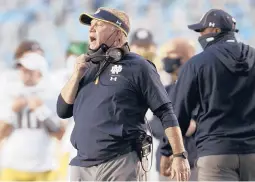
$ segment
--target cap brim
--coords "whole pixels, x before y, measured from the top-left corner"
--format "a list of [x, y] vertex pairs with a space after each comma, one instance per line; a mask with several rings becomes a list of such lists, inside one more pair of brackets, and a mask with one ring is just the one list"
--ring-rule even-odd
[[22, 62], [18, 62], [16, 63], [14, 68], [17, 69], [21, 68], [22, 67], [23, 67], [29, 70], [34, 71], [34, 69], [32, 69], [28, 66], [25, 64], [20, 63]]
[[108, 21], [100, 17], [96, 17], [90, 14], [84, 13], [80, 15], [80, 19], [79, 19], [82, 24], [87, 25], [91, 25], [91, 21], [94, 19], [102, 21], [108, 23], [113, 24], [115, 27], [116, 25], [111, 22]]
[[23, 67], [29, 70], [34, 70], [32, 69], [31, 69], [25, 64], [20, 61], [18, 61], [15, 65], [15, 67], [16, 69], [22, 67]]
[[202, 32], [200, 31], [206, 27], [203, 27], [203, 25], [199, 23], [196, 24], [188, 25], [188, 28], [197, 32]]
[[122, 28], [113, 23], [102, 18], [97, 16], [97, 17], [94, 16], [90, 14], [84, 13], [83, 12], [80, 16], [79, 20], [80, 22], [81, 23], [85, 25], [91, 25], [91, 22], [93, 19], [102, 21], [108, 23], [109, 23], [115, 26], [123, 31], [126, 36], [129, 34]]
[[86, 13], [82, 13], [84, 14], [81, 14], [79, 19], [82, 24], [89, 25], [91, 24], [91, 21], [96, 17], [94, 17], [91, 15]]

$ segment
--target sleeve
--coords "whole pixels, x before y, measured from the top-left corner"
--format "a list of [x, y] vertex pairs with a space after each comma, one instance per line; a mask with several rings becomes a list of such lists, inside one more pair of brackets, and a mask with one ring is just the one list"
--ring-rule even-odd
[[174, 86], [173, 91], [170, 95], [170, 97], [172, 100], [175, 114], [178, 120], [181, 129], [183, 134], [185, 134], [186, 133], [189, 126], [192, 115], [193, 110], [195, 109], [199, 98], [198, 89], [197, 78], [197, 74], [195, 70], [194, 65], [189, 62], [187, 62], [181, 69], [180, 73], [179, 74], [178, 79]]
[[153, 112], [161, 106], [167, 103], [171, 103], [168, 97], [168, 95], [163, 85], [160, 80], [160, 77], [156, 70], [155, 66], [150, 63], [147, 60], [147, 63], [144, 59], [144, 63], [141, 64], [138, 73], [138, 77], [136, 81], [143, 97], [149, 107]]
[[169, 127], [179, 126], [177, 119], [174, 113], [173, 108], [171, 103], [167, 103], [161, 106], [157, 109], [156, 109], [154, 113], [155, 113], [155, 114], [161, 121], [164, 128], [165, 129], [167, 129]]
[[62, 94], [59, 94], [57, 102], [57, 114], [60, 118], [64, 119], [69, 118], [73, 116], [73, 104], [70, 104], [66, 103], [61, 95]]

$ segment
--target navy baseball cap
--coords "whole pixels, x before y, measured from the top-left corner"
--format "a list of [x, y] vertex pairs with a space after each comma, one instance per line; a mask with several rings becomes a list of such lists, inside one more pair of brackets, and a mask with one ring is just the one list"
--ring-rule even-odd
[[153, 38], [153, 37], [152, 33], [148, 30], [143, 28], [140, 28], [136, 30], [132, 35], [131, 39], [131, 43], [130, 43], [131, 45], [146, 46], [151, 45], [155, 45]]
[[[92, 20], [94, 19], [109, 23], [115, 26], [124, 32], [125, 35], [127, 36], [129, 32], [129, 28], [130, 29], [129, 25], [124, 22], [122, 18], [118, 15], [120, 11], [118, 10], [111, 11], [111, 9], [104, 8], [100, 8], [93, 14], [82, 13], [80, 16], [80, 21], [81, 23], [86, 25], [90, 25]], [[123, 11], [122, 14], [124, 13]], [[127, 15], [126, 17], [128, 17]], [[129, 23], [129, 20], [128, 21]]]
[[200, 22], [195, 24], [189, 25], [188, 24], [188, 28], [197, 32], [201, 32], [202, 31], [206, 28], [219, 28], [223, 30], [224, 31], [231, 31], [238, 32], [238, 29], [234, 28], [236, 27], [236, 21], [231, 15], [224, 11], [220, 9], [211, 9], [205, 14], [203, 16], [200, 20]]

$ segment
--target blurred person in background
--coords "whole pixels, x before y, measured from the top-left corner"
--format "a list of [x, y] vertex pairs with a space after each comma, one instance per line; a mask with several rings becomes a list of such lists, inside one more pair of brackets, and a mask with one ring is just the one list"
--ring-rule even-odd
[[30, 40], [26, 40], [22, 42], [21, 42], [17, 48], [14, 55], [14, 59], [17, 60], [21, 58], [24, 54], [29, 53], [35, 53], [39, 54], [43, 56], [44, 54], [44, 52], [39, 43], [35, 41]]
[[187, 26], [188, 28], [200, 34], [198, 40], [204, 51], [192, 57], [182, 68], [180, 72], [172, 94], [174, 109], [183, 132], [185, 133], [189, 126], [193, 111], [197, 108], [196, 119], [197, 124], [195, 138], [197, 149], [198, 158], [197, 163], [198, 177], [198, 181], [254, 181], [255, 179], [255, 110], [255, 52], [254, 48], [236, 40], [235, 33], [239, 31], [236, 28], [236, 20], [228, 13], [220, 9], [212, 9], [202, 16], [199, 23]]
[[[154, 40], [154, 36], [153, 36], [152, 32], [147, 29], [143, 28], [138, 28], [140, 29], [135, 30], [131, 37], [130, 44], [130, 49], [131, 51], [140, 55], [146, 59], [147, 60], [151, 61], [156, 67], [161, 79], [161, 83], [162, 82], [164, 86], [169, 84], [169, 78], [168, 76], [162, 69], [161, 59], [158, 59], [157, 52], [157, 46]], [[150, 112], [149, 117], [150, 119], [152, 116]]]
[[[175, 38], [162, 45], [161, 50], [162, 66], [166, 73], [170, 74], [171, 78], [171, 85], [166, 86], [166, 90], [169, 95], [170, 99], [172, 99], [172, 93], [174, 84], [178, 79], [178, 74], [181, 67], [184, 64], [192, 57], [195, 55], [195, 49], [194, 44], [191, 40], [183, 38]], [[162, 132], [158, 134], [158, 138], [160, 138], [160, 145], [157, 151], [158, 153], [158, 167], [157, 169], [159, 169], [161, 174], [160, 179], [161, 181], [165, 181], [169, 179], [170, 175], [170, 171], [168, 171], [171, 164], [172, 154], [170, 145], [165, 135]], [[196, 149], [195, 142], [192, 135], [194, 134], [196, 128], [196, 124], [194, 120], [191, 120], [189, 128], [184, 138], [184, 144], [186, 149], [188, 153], [188, 157], [191, 169], [191, 174], [190, 181], [197, 181], [197, 172], [195, 168], [195, 162], [197, 158], [197, 154]]]
[[4, 181], [44, 181], [55, 180], [57, 179], [56, 168], [57, 163], [55, 153], [55, 148], [53, 144], [52, 136], [61, 139], [64, 131], [59, 119], [56, 115], [55, 107], [57, 96], [53, 85], [47, 77], [48, 67], [47, 62], [43, 56], [35, 52], [29, 52], [18, 56], [17, 55], [18, 60], [16, 66], [19, 72], [20, 82], [9, 83], [9, 88], [6, 88], [5, 95], [6, 99], [4, 103], [1, 103], [1, 107], [5, 108], [0, 117], [3, 122], [0, 129], [0, 139], [5, 139], [2, 148], [2, 169], [0, 173], [0, 179]]
[[179, 68], [178, 70], [173, 73], [169, 74], [169, 68], [166, 66], [168, 66], [164, 60], [166, 58], [178, 59], [178, 55], [182, 55], [182, 57], [180, 60], [180, 64], [182, 65], [190, 58], [195, 54], [195, 43], [189, 39], [181, 38], [174, 38], [172, 39], [160, 46], [158, 53], [157, 60], [159, 67], [158, 69], [165, 73], [161, 73], [162, 77], [162, 80], [166, 87], [170, 85], [176, 81]]
[[[4, 103], [6, 98], [6, 93], [4, 92], [9, 90], [7, 89], [11, 88], [10, 85], [14, 83], [19, 82], [21, 81], [18, 70], [16, 69], [11, 68], [6, 70], [1, 74], [0, 79], [1, 88], [0, 91], [0, 102]], [[21, 57], [27, 53], [35, 52], [41, 55], [45, 54], [44, 53], [43, 49], [40, 46], [36, 41], [26, 40], [19, 44], [15, 51], [14, 58], [15, 62], [16, 61], [21, 58]], [[1, 110], [5, 109], [5, 105], [3, 109], [2, 107]], [[1, 112], [0, 115], [1, 117]]]
[[[0, 117], [1, 119], [1, 115], [4, 115], [6, 107], [5, 104], [7, 102], [6, 99], [6, 90], [8, 93], [8, 89], [10, 89], [12, 84], [15, 83], [17, 83], [21, 81], [17, 69], [9, 68], [7, 68], [1, 72], [0, 77], [0, 83], [1, 87], [0, 92], [0, 103], [3, 103], [1, 104], [0, 105]], [[18, 45], [15, 51], [14, 58], [15, 62], [18, 58], [19, 59], [25, 54], [31, 52], [35, 52], [41, 55], [45, 54], [39, 43], [35, 41], [29, 40], [24, 40]], [[0, 127], [3, 129], [5, 124], [3, 120], [0, 119], [0, 124], [1, 126]], [[1, 159], [1, 142], [0, 143], [0, 161]], [[8, 129], [2, 131], [8, 133]], [[2, 137], [6, 135], [3, 132]], [[1, 137], [0, 140], [1, 141]]]
[[[72, 144], [77, 150], [77, 156], [71, 160], [71, 181], [89, 180], [110, 181], [145, 180], [146, 174], [142, 169], [141, 163], [146, 156], [147, 150], [142, 150], [141, 146], [147, 145], [151, 140], [146, 133], [144, 127], [144, 122], [145, 114], [149, 107], [160, 118], [165, 129], [166, 134], [176, 154], [182, 155], [186, 152], [184, 148], [181, 133], [178, 127], [178, 122], [174, 115], [172, 106], [164, 87], [161, 82], [154, 65], [137, 54], [130, 52], [127, 39], [130, 28], [129, 18], [126, 13], [115, 9], [107, 8], [100, 8], [93, 14], [83, 13], [80, 17], [81, 24], [90, 25], [89, 32], [89, 52], [78, 57], [76, 63], [74, 71], [70, 79], [66, 84], [59, 95], [57, 106], [57, 113], [62, 118], [69, 118], [73, 116], [75, 121], [75, 125], [71, 137]], [[181, 157], [177, 157], [173, 159], [172, 168], [177, 179], [181, 181], [187, 181], [189, 177], [190, 172], [188, 160]]]
[[132, 34], [130, 44], [130, 49], [131, 51], [140, 55], [146, 59], [152, 62], [156, 65], [154, 62], [155, 60], [157, 48], [155, 42], [154, 42], [152, 33], [148, 30], [143, 28], [138, 28], [140, 29], [134, 30], [136, 31]]
[[[33, 52], [43, 55], [44, 53], [43, 49], [41, 47], [38, 42], [29, 40], [24, 40], [26, 41], [22, 41], [18, 46], [15, 51], [14, 58], [14, 60], [16, 60], [20, 58], [25, 54], [31, 52]], [[3, 91], [5, 86], [6, 86], [10, 83], [20, 81], [18, 71], [15, 69], [11, 68], [3, 71], [0, 76], [0, 82], [2, 90], [1, 88], [0, 91], [0, 101], [4, 95], [2, 92]]]

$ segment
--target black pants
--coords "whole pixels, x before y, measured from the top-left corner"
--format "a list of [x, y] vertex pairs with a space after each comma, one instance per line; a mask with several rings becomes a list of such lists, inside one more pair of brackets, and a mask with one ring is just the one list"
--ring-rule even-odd
[[214, 155], [210, 156], [200, 157], [197, 162], [198, 176], [198, 181], [255, 181], [255, 154], [247, 154], [245, 155]]

